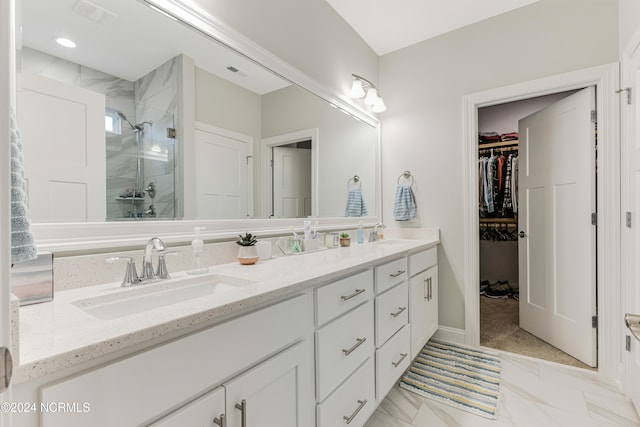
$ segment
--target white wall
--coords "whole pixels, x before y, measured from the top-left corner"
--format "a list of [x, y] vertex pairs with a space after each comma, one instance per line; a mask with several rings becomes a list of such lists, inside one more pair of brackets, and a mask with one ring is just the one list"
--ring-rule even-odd
[[620, 50], [621, 52], [626, 48], [628, 43], [636, 31], [638, 31], [640, 26], [640, 1], [636, 0], [619, 0], [619, 26]]
[[[529, 6], [449, 33], [386, 55], [380, 58], [380, 84], [388, 109], [382, 116], [383, 218], [388, 226], [393, 225], [441, 227], [441, 243], [438, 255], [440, 294], [440, 325], [464, 329], [463, 237], [462, 126], [462, 97], [467, 94], [606, 63], [616, 62], [618, 58], [618, 11], [616, 2], [609, 0], [543, 0]], [[393, 224], [392, 201], [398, 174], [407, 169], [413, 172], [416, 182], [416, 198], [418, 206], [418, 218], [409, 224]]]

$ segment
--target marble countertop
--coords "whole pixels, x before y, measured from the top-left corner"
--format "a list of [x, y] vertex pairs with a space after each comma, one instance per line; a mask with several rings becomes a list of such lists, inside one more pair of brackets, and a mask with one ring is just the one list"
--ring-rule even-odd
[[124, 292], [135, 294], [154, 291], [152, 287], [162, 285], [163, 281], [123, 289], [119, 282], [68, 290], [56, 293], [53, 301], [19, 308], [19, 363], [14, 372], [14, 383], [24, 382], [101, 357], [122, 355], [127, 349], [138, 350], [146, 343], [150, 346], [179, 335], [212, 325], [237, 313], [280, 299], [304, 290], [368, 268], [376, 264], [435, 246], [439, 243], [438, 229], [427, 229], [433, 231], [422, 234], [420, 240], [385, 240], [375, 243], [353, 244], [349, 247], [322, 250], [317, 252], [277, 257], [249, 266], [232, 263], [210, 267], [207, 275], [189, 277], [185, 271], [172, 274], [172, 281], [190, 277], [201, 277], [204, 281], [216, 274], [246, 281], [231, 292], [220, 291], [164, 306], [110, 319], [101, 319], [90, 314], [84, 309], [91, 301], [121, 298]]

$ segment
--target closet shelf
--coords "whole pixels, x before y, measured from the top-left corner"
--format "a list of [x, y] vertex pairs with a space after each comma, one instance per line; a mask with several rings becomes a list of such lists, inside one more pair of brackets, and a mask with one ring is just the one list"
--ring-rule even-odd
[[519, 144], [519, 140], [511, 140], [509, 141], [505, 141], [492, 143], [484, 144], [479, 144], [478, 147], [480, 149], [492, 148], [501, 147], [505, 147], [516, 146]]

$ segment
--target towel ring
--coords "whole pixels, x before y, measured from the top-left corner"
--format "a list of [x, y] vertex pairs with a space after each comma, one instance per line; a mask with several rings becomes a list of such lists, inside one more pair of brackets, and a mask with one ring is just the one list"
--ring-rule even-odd
[[412, 186], [414, 183], [414, 179], [410, 171], [405, 170], [398, 178], [397, 180], [397, 184], [399, 184], [401, 178], [405, 178], [407, 180], [411, 179], [410, 180], [410, 185]]
[[359, 185], [358, 186], [357, 188], [361, 188], [361, 185], [360, 178], [358, 175], [354, 175], [353, 177], [348, 180], [347, 185], [347, 189], [349, 189], [352, 182], [355, 184]]

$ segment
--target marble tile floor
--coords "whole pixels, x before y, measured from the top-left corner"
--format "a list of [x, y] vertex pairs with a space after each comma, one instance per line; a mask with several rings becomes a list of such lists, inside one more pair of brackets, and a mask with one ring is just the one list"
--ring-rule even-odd
[[422, 397], [395, 386], [364, 426], [366, 427], [572, 427], [640, 427], [640, 421], [631, 403], [612, 385], [601, 382], [595, 372], [501, 352], [503, 362], [501, 380], [500, 399], [497, 419], [489, 420]]

